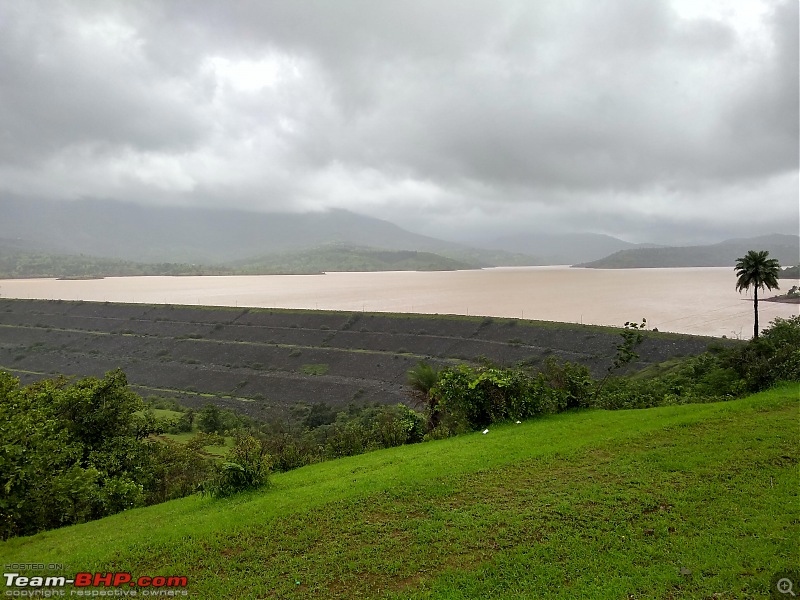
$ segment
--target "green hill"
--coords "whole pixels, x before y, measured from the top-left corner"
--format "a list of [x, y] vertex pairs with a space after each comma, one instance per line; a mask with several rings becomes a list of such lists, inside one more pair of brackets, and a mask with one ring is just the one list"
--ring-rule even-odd
[[167, 263], [143, 263], [112, 258], [84, 255], [66, 254], [14, 244], [12, 240], [0, 239], [0, 279], [43, 278], [67, 278], [71, 279], [131, 276], [145, 276], [164, 275], [168, 276], [189, 275], [216, 275], [233, 273], [230, 268], [219, 266], [211, 267], [189, 264]]
[[593, 268], [663, 268], [686, 267], [732, 267], [738, 258], [745, 255], [749, 250], [766, 250], [783, 265], [794, 265], [800, 255], [800, 236], [794, 235], [774, 234], [767, 236], [727, 240], [717, 244], [702, 246], [640, 248], [621, 250], [604, 258], [573, 266]]
[[345, 244], [329, 244], [317, 248], [287, 253], [280, 253], [236, 262], [231, 265], [237, 273], [245, 274], [300, 273], [317, 273], [329, 271], [359, 272], [368, 271], [424, 271], [470, 269], [481, 265], [448, 258], [434, 253], [405, 250], [387, 250], [369, 247], [362, 247]]
[[302, 251], [273, 254], [225, 264], [203, 265], [172, 263], [144, 263], [111, 258], [83, 255], [69, 255], [26, 249], [21, 250], [13, 247], [4, 240], [0, 240], [0, 278], [29, 278], [36, 277], [81, 278], [128, 276], [143, 276], [287, 274], [310, 274], [328, 271], [389, 271], [406, 270], [423, 271], [469, 269], [490, 266], [476, 256], [473, 263], [428, 252], [390, 250], [334, 244]]
[[60, 564], [68, 577], [80, 572], [129, 572], [134, 576], [186, 576], [188, 597], [207, 598], [737, 598], [768, 597], [773, 576], [796, 563], [800, 528], [796, 516], [798, 481], [798, 393], [797, 383], [736, 401], [627, 411], [580, 411], [514, 424], [492, 427], [490, 431], [332, 461], [273, 476], [272, 488], [223, 500], [193, 497], [123, 513], [97, 521], [0, 543], [2, 563]]
[[311, 274], [329, 271], [438, 271], [482, 268], [498, 265], [529, 265], [537, 262], [532, 257], [499, 251], [462, 249], [448, 250], [438, 253], [409, 250], [394, 250], [334, 243], [303, 250], [274, 253], [225, 263], [197, 264], [158, 262], [140, 262], [81, 254], [62, 254], [57, 251], [36, 248], [33, 244], [14, 240], [0, 239], [0, 278], [90, 278], [128, 276], [142, 276], [300, 274]]

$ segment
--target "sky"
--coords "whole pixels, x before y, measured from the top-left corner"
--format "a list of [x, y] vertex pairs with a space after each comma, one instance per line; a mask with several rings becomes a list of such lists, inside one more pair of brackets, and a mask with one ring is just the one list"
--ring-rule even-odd
[[109, 0], [4, 0], [0, 5], [0, 212], [3, 195], [69, 201], [84, 198], [178, 206], [235, 208], [266, 212], [344, 209], [385, 219], [416, 232], [452, 240], [471, 241], [519, 233], [596, 231], [634, 242], [696, 243], [775, 232], [798, 233], [798, 0], [368, 0], [307, 1]]

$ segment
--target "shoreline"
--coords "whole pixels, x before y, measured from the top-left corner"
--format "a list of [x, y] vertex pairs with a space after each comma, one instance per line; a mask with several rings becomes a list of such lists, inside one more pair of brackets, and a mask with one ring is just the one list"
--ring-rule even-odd
[[771, 302], [789, 304], [800, 304], [800, 296], [794, 297], [790, 297], [787, 295], [782, 295], [778, 296], [775, 296], [762, 300], [766, 302]]

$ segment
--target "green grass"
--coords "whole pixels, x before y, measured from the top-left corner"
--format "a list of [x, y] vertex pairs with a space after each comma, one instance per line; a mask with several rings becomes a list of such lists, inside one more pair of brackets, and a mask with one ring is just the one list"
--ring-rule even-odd
[[629, 411], [581, 411], [492, 428], [487, 435], [475, 434], [332, 461], [273, 476], [272, 488], [223, 500], [192, 497], [149, 508], [133, 510], [95, 522], [0, 543], [1, 562], [66, 563], [66, 573], [95, 570], [188, 576], [190, 596], [201, 598], [768, 598], [770, 577], [779, 569], [798, 566], [800, 535], [798, 512], [799, 396], [797, 383], [737, 401]]
[[[217, 446], [209, 445], [203, 447], [203, 452], [213, 456], [224, 457], [235, 444], [235, 440], [233, 436], [224, 436], [225, 446]], [[195, 427], [192, 432], [188, 432], [175, 434], [166, 433], [160, 436], [182, 444], [186, 444], [197, 435], [198, 431], [196, 427]]]
[[635, 380], [648, 379], [660, 377], [676, 372], [685, 363], [685, 358], [681, 357], [674, 357], [662, 362], [650, 365], [630, 375], [630, 379]]
[[329, 370], [329, 365], [325, 363], [308, 363], [310, 364], [305, 364], [300, 367], [300, 370], [303, 374], [311, 376], [318, 376], [325, 375]]
[[174, 419], [178, 419], [182, 417], [184, 413], [168, 409], [160, 409], [154, 408], [150, 409], [153, 413], [156, 419], [169, 420]]

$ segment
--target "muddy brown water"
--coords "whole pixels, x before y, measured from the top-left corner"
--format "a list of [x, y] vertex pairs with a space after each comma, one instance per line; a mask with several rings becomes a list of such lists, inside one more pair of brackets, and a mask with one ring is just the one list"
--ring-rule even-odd
[[[0, 281], [0, 296], [11, 298], [51, 299], [171, 304], [318, 309], [352, 311], [478, 315], [618, 326], [626, 321], [647, 319], [649, 328], [681, 333], [748, 338], [752, 335], [752, 294], [736, 292], [733, 268], [620, 269], [616, 270], [580, 269], [558, 266], [505, 268], [443, 272], [381, 272], [302, 275], [171, 277], [124, 277], [93, 280], [66, 280], [40, 279]], [[775, 317], [786, 318], [798, 314], [798, 305], [759, 302], [760, 322], [764, 327]], [[781, 289], [788, 290], [797, 280], [781, 280]]]

